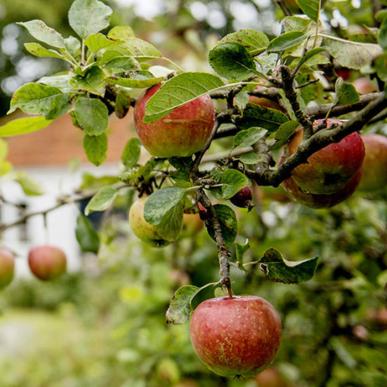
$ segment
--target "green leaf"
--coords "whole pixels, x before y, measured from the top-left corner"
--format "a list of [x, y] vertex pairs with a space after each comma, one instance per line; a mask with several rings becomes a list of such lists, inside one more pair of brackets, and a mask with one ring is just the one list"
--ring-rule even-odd
[[225, 43], [236, 43], [245, 47], [249, 54], [253, 56], [258, 54], [266, 49], [269, 43], [269, 39], [263, 32], [250, 29], [243, 29], [236, 32], [231, 33], [222, 38], [219, 42], [220, 44]]
[[[378, 42], [381, 47], [385, 50], [387, 50], [387, 17], [385, 17], [380, 27], [378, 38]], [[387, 13], [387, 10], [386, 11]]]
[[38, 83], [28, 83], [17, 89], [12, 98], [10, 108], [8, 114], [14, 111], [18, 108], [25, 112], [25, 113], [43, 115], [48, 119], [53, 119], [65, 113], [69, 107], [69, 95], [62, 93], [60, 89], [42, 84]]
[[306, 34], [301, 31], [290, 31], [292, 32], [287, 32], [280, 35], [272, 40], [271, 41], [267, 48], [268, 52], [274, 52], [278, 53], [301, 44], [306, 38]]
[[0, 127], [0, 137], [11, 137], [15, 136], [22, 135], [38, 131], [48, 126], [52, 121], [45, 118], [41, 116], [37, 116], [35, 117], [26, 117], [13, 120]]
[[122, 47], [129, 51], [130, 54], [136, 57], [144, 57], [157, 58], [161, 56], [160, 51], [150, 43], [141, 39], [137, 38], [130, 38], [125, 40], [125, 43], [121, 44], [121, 48]]
[[274, 109], [267, 108], [256, 104], [250, 104], [249, 102], [244, 111], [243, 116], [237, 121], [241, 128], [259, 127], [272, 131], [277, 130], [280, 125], [288, 121], [287, 116], [278, 110]]
[[41, 187], [39, 183], [34, 180], [24, 172], [18, 172], [14, 178], [14, 179], [20, 186], [25, 194], [29, 196], [39, 196], [43, 194], [44, 192]]
[[131, 138], [127, 143], [121, 156], [121, 160], [125, 167], [130, 168], [137, 164], [138, 161], [140, 156], [141, 148], [141, 143], [139, 139], [135, 138]]
[[107, 79], [107, 82], [110, 84], [133, 88], [147, 88], [160, 83], [164, 78], [158, 78], [153, 76], [153, 74], [148, 71], [138, 71], [136, 72], [132, 72], [128, 74], [129, 78], [122, 78], [112, 77]]
[[27, 51], [31, 54], [37, 57], [49, 57], [59, 59], [64, 59], [63, 55], [62, 55], [58, 52], [57, 51], [52, 49], [48, 49], [40, 44], [35, 42], [30, 42], [32, 43], [25, 43], [24, 46]]
[[96, 33], [88, 36], [85, 40], [85, 44], [92, 53], [96, 53], [100, 50], [115, 44], [115, 42], [106, 38], [106, 36], [101, 33]]
[[109, 19], [112, 13], [112, 9], [104, 4], [102, 1], [94, 0], [75, 0], [71, 5], [68, 16], [69, 18], [69, 23], [72, 28], [81, 38], [85, 38], [90, 35], [98, 32], [109, 26]]
[[321, 6], [321, 0], [297, 0], [297, 3], [301, 9], [308, 17], [317, 22], [318, 23]]
[[[236, 238], [237, 232], [237, 221], [235, 213], [229, 206], [221, 204], [215, 204], [214, 208], [216, 215], [220, 223], [222, 235], [224, 239], [227, 244], [232, 244]], [[215, 233], [211, 222], [207, 221], [206, 224], [207, 230], [212, 239], [216, 242]]]
[[131, 27], [127, 26], [114, 26], [108, 33], [108, 38], [114, 40], [120, 40], [124, 41], [130, 38], [136, 37]]
[[235, 243], [236, 260], [237, 260], [239, 267], [242, 267], [243, 263], [243, 258], [244, 254], [248, 251], [250, 247], [248, 238], [242, 243]]
[[162, 86], [148, 101], [146, 105], [146, 113], [144, 121], [147, 123], [157, 120], [166, 115], [174, 109], [203, 95], [207, 94], [209, 91], [221, 88], [224, 84], [219, 77], [206, 73], [187, 72], [178, 75], [165, 82]]
[[269, 279], [276, 282], [280, 282], [290, 284], [298, 283], [310, 280], [314, 275], [318, 262], [318, 257], [313, 258], [300, 261], [289, 261], [284, 258], [280, 252], [272, 248], [265, 251], [263, 258], [260, 259], [259, 267]]
[[82, 175], [82, 181], [80, 187], [80, 189], [85, 190], [93, 190], [101, 188], [104, 186], [119, 183], [119, 178], [120, 177], [108, 175], [96, 176], [90, 173], [86, 172]]
[[326, 52], [326, 49], [322, 47], [317, 47], [307, 51], [304, 56], [302, 56], [298, 64], [298, 66], [300, 66], [307, 62], [312, 58], [317, 55], [323, 52]]
[[92, 198], [88, 203], [85, 209], [85, 215], [87, 216], [92, 212], [99, 211], [103, 211], [112, 206], [113, 203], [116, 198], [118, 193], [117, 189], [111, 186], [105, 186], [98, 191]]
[[188, 321], [190, 316], [191, 310], [191, 298], [195, 295], [199, 288], [195, 286], [191, 285], [186, 285], [177, 289], [171, 301], [166, 313], [166, 317], [167, 323], [172, 324], [182, 324]]
[[145, 203], [144, 210], [144, 218], [149, 223], [157, 226], [158, 233], [164, 238], [168, 240], [174, 240], [181, 231], [184, 206], [185, 202], [185, 196], [186, 190], [178, 187], [167, 187], [169, 188], [160, 189], [149, 196]]
[[251, 127], [251, 128], [243, 130], [239, 132], [234, 136], [233, 141], [233, 148], [242, 147], [246, 147], [251, 146], [257, 143], [260, 139], [264, 138], [267, 132], [267, 130], [259, 127]]
[[75, 75], [70, 81], [70, 85], [75, 89], [79, 90], [86, 91], [93, 94], [103, 96], [105, 93], [105, 88], [104, 73], [98, 66], [94, 65], [86, 70], [86, 72], [82, 75]]
[[299, 16], [296, 15], [292, 16], [287, 16], [282, 20], [282, 24], [285, 32], [298, 31], [306, 31], [310, 25], [311, 24], [311, 20], [303, 16]]
[[105, 161], [107, 154], [108, 142], [106, 134], [101, 134], [103, 135], [93, 136], [85, 135], [83, 141], [83, 146], [88, 159], [92, 163], [97, 166], [101, 165]]
[[79, 214], [76, 224], [76, 228], [75, 232], [76, 234], [76, 238], [80, 246], [82, 252], [91, 252], [97, 254], [100, 246], [100, 239], [98, 234], [91, 223], [87, 217], [82, 214]]
[[355, 103], [359, 101], [359, 96], [353, 84], [348, 82], [345, 82], [343, 79], [339, 77], [336, 82], [335, 85], [336, 99], [338, 104], [346, 105], [347, 104], [351, 104]]
[[124, 118], [128, 112], [130, 107], [131, 98], [130, 97], [126, 92], [120, 91], [117, 94], [115, 102], [115, 113], [118, 118]]
[[80, 40], [73, 36], [69, 36], [69, 37], [64, 39], [65, 45], [66, 50], [76, 59], [80, 57], [81, 45]]
[[248, 165], [252, 165], [258, 163], [260, 159], [257, 153], [253, 152], [244, 153], [237, 157], [240, 161]]
[[277, 149], [284, 145], [292, 135], [295, 131], [299, 125], [298, 121], [292, 120], [290, 120], [280, 125], [278, 129], [274, 134], [274, 138], [277, 140], [275, 144], [272, 148], [273, 149]]
[[52, 28], [48, 27], [43, 21], [39, 20], [30, 20], [32, 21], [16, 23], [26, 28], [31, 35], [36, 39], [51, 46], [58, 48], [65, 48], [65, 44], [64, 39], [59, 33]]
[[70, 74], [59, 74], [61, 75], [56, 75], [44, 77], [40, 78], [37, 82], [40, 83], [53, 87], [60, 89], [64, 94], [70, 93], [73, 90], [71, 85], [70, 84], [70, 80], [72, 79], [72, 75]]
[[[110, 72], [114, 74], [116, 73], [120, 73], [133, 70], [138, 70], [139, 68], [139, 64], [133, 57], [129, 56], [117, 56], [105, 63], [104, 68], [106, 69]], [[155, 78], [152, 74], [148, 72], [143, 72], [147, 74], [148, 74], [150, 78]], [[157, 79], [161, 79], [163, 78], [159, 78]]]
[[387, 52], [386, 52], [376, 58], [374, 62], [374, 66], [376, 71], [379, 78], [385, 82], [387, 81]]
[[237, 170], [233, 169], [228, 169], [220, 174], [219, 179], [219, 183], [223, 185], [220, 189], [221, 193], [221, 197], [224, 199], [229, 199], [236, 194], [236, 193], [249, 184], [248, 178], [241, 172]]
[[360, 70], [363, 66], [370, 65], [375, 58], [382, 53], [382, 49], [378, 44], [356, 42], [345, 40], [333, 36], [325, 35], [320, 35], [324, 37], [324, 44], [328, 51], [335, 59], [340, 66], [358, 70]]
[[75, 108], [74, 112], [75, 118], [80, 127], [84, 130], [87, 135], [93, 136], [97, 136], [104, 133], [106, 131], [108, 124], [108, 112], [107, 108], [104, 103], [99, 100], [94, 98], [82, 97], [78, 97], [75, 103]]
[[220, 43], [213, 48], [209, 53], [209, 62], [212, 67], [220, 76], [233, 80], [243, 80], [255, 74], [256, 74], [255, 63], [253, 59], [245, 47], [236, 43]]

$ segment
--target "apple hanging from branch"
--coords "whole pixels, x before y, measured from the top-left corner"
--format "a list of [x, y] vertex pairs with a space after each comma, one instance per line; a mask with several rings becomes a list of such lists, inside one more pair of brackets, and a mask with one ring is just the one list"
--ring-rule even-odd
[[2, 248], [0, 248], [0, 289], [2, 289], [8, 286], [12, 281], [14, 276], [15, 266], [15, 260], [13, 255], [9, 250]]

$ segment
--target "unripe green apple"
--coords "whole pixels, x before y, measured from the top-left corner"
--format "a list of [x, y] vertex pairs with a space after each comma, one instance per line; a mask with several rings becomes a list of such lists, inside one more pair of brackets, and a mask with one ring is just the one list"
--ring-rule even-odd
[[3, 248], [0, 248], [0, 289], [2, 289], [9, 285], [12, 281], [14, 276], [15, 264], [15, 262], [13, 254], [9, 251]]
[[156, 226], [153, 225], [147, 222], [144, 217], [144, 208], [147, 198], [143, 197], [136, 200], [132, 205], [129, 211], [129, 223], [134, 233], [138, 238], [147, 243], [155, 247], [163, 247], [176, 240], [176, 239], [167, 240], [161, 236]]
[[48, 245], [42, 245], [31, 248], [28, 255], [28, 263], [31, 271], [39, 280], [47, 281], [55, 279], [61, 275], [66, 271], [67, 263], [67, 259], [65, 253], [59, 248], [54, 246]]
[[254, 296], [214, 298], [202, 302], [193, 312], [190, 323], [190, 334], [193, 347], [198, 356], [212, 371], [221, 376], [232, 377], [253, 375], [271, 363], [279, 348], [281, 332], [281, 324], [277, 313], [271, 304], [262, 298]]
[[191, 237], [195, 236], [198, 232], [200, 232], [204, 225], [203, 221], [200, 218], [199, 213], [184, 213], [183, 218], [183, 222], [181, 234], [182, 237]]
[[290, 387], [290, 382], [289, 384], [276, 368], [271, 368], [266, 369], [259, 373], [256, 377], [256, 381], [257, 387]]
[[384, 189], [387, 189], [387, 137], [375, 134], [368, 134], [362, 136], [365, 147], [365, 157], [362, 168], [362, 177], [359, 186], [359, 190], [368, 191], [376, 191]]
[[153, 156], [162, 157], [183, 157], [190, 156], [204, 148], [212, 133], [215, 122], [215, 107], [209, 95], [205, 95], [197, 98], [175, 109], [170, 113], [164, 117], [151, 123], [145, 123], [144, 119], [146, 103], [159, 89], [161, 85], [155, 85], [146, 91], [145, 95], [137, 101], [134, 111], [134, 116], [136, 129], [141, 141], [144, 146]]
[[[298, 166], [292, 171], [291, 176], [294, 181], [303, 192], [316, 195], [330, 195], [344, 189], [348, 182], [361, 167], [365, 154], [364, 144], [359, 134], [356, 132], [350, 134], [337, 143], [331, 144], [318, 151], [309, 157], [306, 162]], [[285, 150], [287, 156], [295, 153], [302, 141], [303, 137], [303, 129], [298, 129]], [[328, 128], [334, 124], [341, 121], [330, 119], [326, 123]], [[316, 126], [323, 124], [323, 120], [317, 120], [315, 123]]]

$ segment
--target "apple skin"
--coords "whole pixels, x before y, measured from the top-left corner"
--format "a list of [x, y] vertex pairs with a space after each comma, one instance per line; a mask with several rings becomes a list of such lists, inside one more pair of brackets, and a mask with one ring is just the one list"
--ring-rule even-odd
[[43, 281], [49, 281], [55, 279], [61, 275], [66, 271], [67, 263], [67, 259], [65, 253], [59, 248], [54, 246], [48, 245], [42, 245], [31, 248], [28, 254], [28, 262], [31, 272], [39, 279]]
[[254, 375], [261, 369], [267, 366], [274, 358], [280, 345], [281, 327], [279, 316], [271, 304], [262, 298], [255, 296], [233, 296], [235, 297], [213, 298], [202, 302], [193, 312], [190, 323], [190, 334], [193, 347], [198, 356], [207, 367], [218, 375], [230, 377]]
[[358, 189], [364, 191], [378, 191], [387, 188], [387, 137], [375, 134], [368, 134], [362, 136], [365, 147], [365, 157], [362, 169], [362, 177]]
[[142, 143], [149, 153], [157, 157], [183, 157], [190, 156], [194, 153], [203, 149], [211, 135], [215, 122], [215, 107], [209, 95], [205, 95], [197, 98], [175, 109], [170, 113], [164, 117], [151, 123], [144, 123], [145, 108], [147, 101], [159, 90], [161, 84], [154, 86], [147, 90], [143, 97], [138, 100], [135, 106], [134, 115], [136, 129]]
[[290, 385], [284, 378], [276, 368], [271, 367], [264, 370], [256, 376], [256, 383], [257, 387], [290, 387]]
[[359, 94], [367, 94], [375, 92], [379, 91], [378, 90], [376, 86], [371, 80], [366, 77], [360, 77], [353, 82], [353, 84], [356, 90]]
[[252, 208], [254, 205], [252, 199], [253, 199], [252, 194], [250, 187], [246, 186], [239, 191], [233, 196], [230, 199], [231, 203], [238, 207], [243, 208]]
[[8, 286], [12, 281], [14, 276], [15, 266], [15, 260], [13, 254], [9, 251], [3, 248], [0, 248], [0, 289], [2, 289]]
[[144, 208], [147, 198], [143, 197], [136, 200], [132, 205], [129, 211], [129, 223], [135, 235], [141, 240], [155, 247], [164, 247], [175, 240], [167, 240], [160, 235], [157, 229], [157, 227], [147, 222], [144, 217]]
[[[295, 182], [303, 192], [314, 194], [333, 194], [343, 189], [347, 183], [361, 167], [365, 156], [365, 150], [363, 142], [359, 134], [356, 131], [343, 138], [340, 142], [331, 144], [318, 151], [309, 157], [307, 162], [296, 167], [292, 172], [291, 176]], [[285, 155], [291, 155], [295, 153], [303, 138], [303, 129], [299, 128], [291, 139], [285, 151]], [[327, 128], [340, 121], [331, 119], [327, 121]], [[314, 122], [316, 126], [321, 124], [323, 120], [318, 120]]]
[[184, 213], [183, 218], [183, 224], [181, 234], [182, 237], [190, 237], [194, 236], [200, 232], [204, 225], [204, 224], [200, 217], [199, 213]]
[[285, 180], [282, 185], [290, 196], [297, 202], [309, 207], [314, 208], [329, 208], [334, 206], [345, 200], [353, 194], [357, 187], [360, 181], [361, 177], [361, 170], [358, 170], [355, 174], [347, 183], [343, 188], [336, 192], [332, 194], [313, 194], [302, 191], [292, 177]]

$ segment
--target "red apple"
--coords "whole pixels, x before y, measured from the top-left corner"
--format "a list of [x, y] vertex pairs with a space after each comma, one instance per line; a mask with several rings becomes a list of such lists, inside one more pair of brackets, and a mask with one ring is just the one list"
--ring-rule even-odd
[[215, 107], [210, 97], [206, 95], [197, 98], [175, 109], [170, 113], [164, 117], [151, 123], [145, 123], [144, 119], [146, 103], [159, 89], [161, 85], [156, 85], [146, 91], [145, 95], [137, 101], [134, 111], [134, 116], [137, 133], [143, 145], [153, 156], [162, 157], [181, 157], [190, 156], [194, 153], [203, 149], [211, 135], [215, 121]]
[[351, 75], [351, 70], [347, 68], [343, 67], [339, 67], [341, 68], [336, 68], [335, 71], [337, 75], [338, 76], [342, 78], [345, 81], [349, 79]]
[[365, 147], [365, 157], [362, 169], [362, 177], [359, 186], [359, 190], [368, 191], [376, 191], [387, 188], [387, 137], [375, 134], [368, 134], [362, 136]]
[[366, 94], [376, 92], [378, 91], [377, 87], [369, 78], [365, 77], [362, 77], [357, 79], [352, 83], [359, 94]]
[[[310, 156], [306, 162], [296, 167], [292, 172], [291, 176], [300, 189], [305, 193], [326, 195], [335, 193], [343, 189], [354, 175], [361, 167], [365, 154], [364, 144], [359, 134], [355, 132], [343, 138], [340, 142], [331, 144], [327, 146]], [[298, 129], [290, 141], [284, 153], [290, 155], [294, 154], [297, 150], [303, 138], [303, 129]], [[327, 121], [327, 128], [341, 121], [332, 119]], [[323, 120], [317, 120], [315, 123], [316, 126], [323, 124]]]
[[61, 275], [66, 271], [67, 261], [65, 253], [59, 248], [54, 246], [48, 245], [42, 245], [31, 248], [28, 255], [28, 261], [31, 272], [38, 278], [43, 281], [47, 281], [55, 279]]
[[147, 197], [142, 197], [134, 202], [131, 207], [129, 211], [129, 223], [134, 233], [138, 238], [147, 243], [155, 247], [163, 247], [176, 240], [177, 234], [175, 239], [167, 240], [163, 237], [161, 235], [157, 227], [147, 222], [144, 217], [144, 208]]
[[254, 206], [252, 199], [252, 192], [250, 188], [251, 187], [246, 186], [236, 193], [230, 200], [235, 206], [242, 208], [250, 208]]
[[291, 177], [285, 180], [282, 185], [290, 196], [297, 202], [309, 207], [314, 208], [327, 208], [332, 207], [350, 197], [356, 189], [360, 181], [361, 177], [361, 170], [359, 170], [346, 184], [343, 188], [334, 193], [330, 194], [315, 194], [307, 193], [301, 190], [301, 189]]
[[14, 276], [15, 264], [15, 260], [13, 254], [9, 251], [3, 248], [0, 248], [0, 289], [2, 289], [9, 285], [12, 281]]
[[271, 363], [279, 348], [281, 332], [281, 324], [277, 313], [271, 304], [262, 298], [254, 296], [229, 297], [208, 299], [200, 304], [193, 312], [190, 324], [190, 336], [195, 351], [200, 359], [215, 373], [222, 376], [233, 377], [243, 375], [254, 375], [261, 369]]

